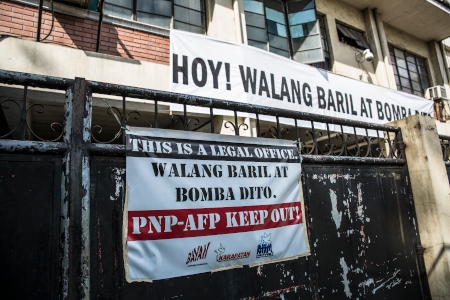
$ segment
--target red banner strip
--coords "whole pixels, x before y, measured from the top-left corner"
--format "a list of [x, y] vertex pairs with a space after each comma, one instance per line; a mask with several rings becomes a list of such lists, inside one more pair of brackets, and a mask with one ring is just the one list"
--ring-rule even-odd
[[303, 220], [300, 202], [269, 205], [194, 209], [164, 210], [128, 211], [128, 241], [169, 239], [237, 233], [268, 229], [292, 225], [301, 224]]

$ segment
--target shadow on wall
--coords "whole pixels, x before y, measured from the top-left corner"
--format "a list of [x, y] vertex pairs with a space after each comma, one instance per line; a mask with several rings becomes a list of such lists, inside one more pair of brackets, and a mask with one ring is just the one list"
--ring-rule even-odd
[[450, 251], [450, 245], [446, 244], [443, 244], [440, 250], [438, 255], [437, 256], [428, 272], [427, 272], [429, 276], [433, 273], [439, 263], [439, 262], [445, 253], [446, 251]]
[[[53, 31], [48, 42], [71, 47], [86, 51], [95, 52], [97, 47], [98, 21], [69, 16], [55, 13], [55, 18]], [[120, 37], [116, 27], [110, 24], [102, 23], [101, 37], [99, 53], [116, 56], [124, 58], [135, 59], [128, 46], [124, 44]], [[45, 23], [51, 22], [51, 15], [50, 20], [46, 20]]]

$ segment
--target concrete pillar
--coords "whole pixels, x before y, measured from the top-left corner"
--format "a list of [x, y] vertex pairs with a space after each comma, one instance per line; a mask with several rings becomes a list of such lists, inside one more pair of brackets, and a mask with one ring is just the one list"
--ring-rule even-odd
[[444, 61], [444, 56], [442, 52], [442, 47], [440, 43], [436, 41], [433, 40], [428, 42], [428, 46], [430, 51], [430, 62], [432, 65], [435, 72], [434, 76], [436, 85], [443, 85], [448, 82], [447, 74], [446, 65]]
[[375, 18], [372, 9], [366, 8], [363, 12], [364, 19], [367, 32], [367, 36], [370, 49], [374, 56], [373, 64], [378, 81], [379, 85], [390, 88], [390, 86], [386, 71], [386, 66], [384, 60], [380, 41]]
[[378, 34], [383, 55], [383, 60], [386, 67], [386, 73], [389, 84], [390, 89], [397, 89], [394, 72], [393, 73], [392, 64], [390, 58], [389, 50], [383, 23], [381, 19], [381, 15], [378, 13], [376, 9], [373, 11], [378, 33]]
[[424, 257], [432, 299], [448, 299], [450, 295], [450, 187], [445, 165], [443, 159], [439, 140], [434, 118], [426, 116], [417, 115], [390, 123], [390, 125], [401, 127], [404, 141], [406, 145], [406, 157], [407, 161], [420, 237], [422, 245], [425, 249]]

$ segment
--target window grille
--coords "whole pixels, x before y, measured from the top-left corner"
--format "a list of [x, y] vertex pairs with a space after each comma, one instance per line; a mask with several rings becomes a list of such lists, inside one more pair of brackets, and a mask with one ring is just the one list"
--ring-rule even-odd
[[389, 49], [391, 61], [396, 81], [397, 89], [411, 94], [415, 94], [419, 96], [423, 96], [425, 91], [430, 85], [429, 77], [425, 59], [416, 56], [408, 52], [389, 45]]

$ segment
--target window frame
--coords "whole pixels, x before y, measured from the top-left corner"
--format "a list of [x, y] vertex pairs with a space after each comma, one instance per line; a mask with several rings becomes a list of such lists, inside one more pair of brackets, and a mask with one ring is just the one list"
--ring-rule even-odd
[[[336, 29], [338, 34], [338, 38], [339, 42], [340, 42], [358, 49], [364, 50], [366, 49], [370, 49], [370, 45], [369, 44], [366, 36], [366, 32], [358, 29], [356, 29], [341, 22], [336, 21]], [[358, 45], [358, 40], [362, 45], [362, 46]], [[341, 39], [345, 39], [344, 41]]]
[[[183, 29], [179, 29], [202, 34], [207, 34], [208, 21], [207, 15], [207, 0], [198, 0], [203, 10], [198, 11], [198, 10], [188, 7], [184, 5], [181, 5], [174, 3], [178, 0], [163, 0], [169, 2], [170, 2], [171, 10], [171, 16], [169, 17], [166, 15], [150, 12], [146, 12], [138, 9], [138, 1], [148, 2], [153, 0], [130, 0], [132, 5], [131, 9], [131, 13], [129, 19], [119, 16], [112, 14], [104, 12], [105, 15], [110, 17], [119, 18], [129, 21], [135, 22], [166, 29], [175, 28], [175, 22], [181, 23], [190, 26], [201, 29], [199, 31], [195, 31]], [[176, 19], [175, 12], [175, 7], [180, 7], [187, 10], [192, 11], [198, 12], [201, 14], [201, 18], [200, 22], [203, 26], [198, 25], [193, 23], [187, 23], [179, 19]], [[138, 11], [151, 15], [166, 18], [169, 20], [169, 24], [167, 27], [148, 22], [143, 22], [139, 20], [138, 16]], [[115, 7], [122, 8], [129, 10], [129, 8], [116, 4], [112, 4], [105, 0], [103, 5], [107, 5]]]
[[[423, 97], [427, 88], [431, 87], [431, 79], [428, 61], [428, 59], [417, 55], [403, 49], [397, 47], [391, 44], [388, 44], [389, 51], [391, 63], [394, 73], [394, 78], [395, 76], [397, 90], [401, 91], [418, 96]], [[395, 52], [395, 50], [402, 53], [404, 58], [400, 58], [405, 61], [405, 68], [398, 65], [397, 60], [397, 55]], [[412, 70], [410, 65], [412, 62], [408, 60], [407, 56], [414, 58], [414, 66], [416, 71]], [[414, 88], [413, 82], [418, 83], [421, 88], [420, 95], [418, 94], [418, 90]], [[409, 84], [409, 88], [402, 84], [402, 78], [407, 79]], [[407, 78], [401, 75], [400, 69], [406, 71], [408, 76]], [[413, 80], [411, 73], [417, 74], [418, 81]], [[426, 72], [426, 74], [422, 74], [419, 67], [423, 68]], [[423, 82], [423, 78], [427, 78], [427, 82]], [[419, 62], [419, 61], [424, 63], [422, 67]], [[410, 91], [404, 90], [409, 89]]]
[[[320, 47], [300, 50], [302, 51], [294, 50], [294, 44], [295, 42], [292, 37], [291, 26], [289, 22], [289, 3], [298, 2], [302, 0], [254, 0], [262, 5], [262, 13], [250, 11], [245, 9], [246, 0], [243, 0], [243, 11], [245, 16], [244, 18], [245, 22], [243, 25], [246, 31], [246, 42], [247, 44], [261, 49], [290, 59], [299, 62], [312, 65], [315, 62], [307, 62], [296, 59], [295, 56], [298, 53], [308, 53], [305, 51], [320, 50], [320, 54], [321, 58], [316, 63], [325, 62], [325, 57], [323, 49], [323, 40], [321, 28], [319, 21], [320, 16], [317, 12], [315, 0], [311, 0], [313, 7], [309, 9], [300, 10], [296, 13], [310, 10], [314, 10], [315, 24], [318, 28], [317, 33], [309, 33], [302, 37], [318, 37], [320, 40]], [[270, 3], [266, 4], [269, 1], [273, 1], [280, 4], [282, 8], [282, 12], [284, 19], [284, 24], [282, 24], [286, 29], [287, 50], [281, 49], [280, 50], [287, 53], [287, 55], [280, 54], [272, 49], [273, 48], [279, 49], [271, 45], [270, 40], [270, 34], [272, 34], [269, 30], [268, 20], [266, 8], [271, 8]], [[255, 25], [249, 22], [247, 14], [259, 15], [264, 18], [264, 28]], [[249, 27], [259, 31], [264, 30], [265, 42], [249, 37]], [[302, 25], [313, 23], [314, 22], [299, 23]], [[327, 38], [328, 44], [329, 46], [329, 41]], [[258, 46], [254, 44], [260, 44]]]

